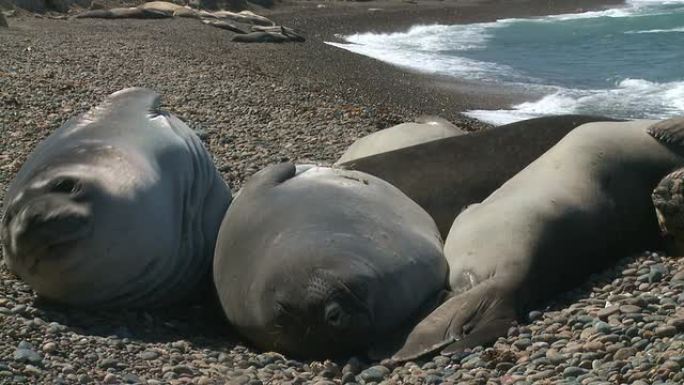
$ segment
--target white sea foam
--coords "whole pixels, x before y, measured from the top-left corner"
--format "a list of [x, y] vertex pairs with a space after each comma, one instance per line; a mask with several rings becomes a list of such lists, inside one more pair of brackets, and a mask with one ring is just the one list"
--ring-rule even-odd
[[665, 29], [657, 29], [638, 31], [626, 31], [625, 34], [641, 34], [662, 33], [680, 33], [684, 32], [684, 27], [677, 27], [679, 28]]
[[659, 119], [684, 114], [684, 81], [662, 83], [652, 82], [641, 79], [625, 79], [616, 84], [616, 88], [612, 89], [590, 90], [583, 90], [560, 88], [555, 92], [536, 101], [522, 103], [514, 106], [508, 110], [476, 110], [466, 111], [466, 115], [483, 121], [498, 125], [546, 115], [569, 114], [573, 113], [596, 114], [625, 118], [642, 118]]
[[508, 73], [512, 78], [516, 77], [515, 72], [508, 66], [473, 60], [461, 57], [449, 55], [442, 55], [426, 51], [420, 51], [398, 48], [389, 44], [384, 45], [328, 43], [329, 44], [349, 51], [393, 64], [397, 66], [429, 74], [448, 75], [477, 80], [492, 79]]
[[[459, 25], [426, 25], [414, 26], [405, 32], [384, 34], [364, 33], [343, 37], [344, 43], [332, 43], [328, 44], [405, 68], [424, 73], [454, 76], [460, 78], [484, 81], [525, 83], [534, 91], [548, 94], [539, 100], [519, 104], [507, 110], [468, 110], [467, 115], [496, 124], [502, 124], [543, 115], [573, 113], [589, 113], [628, 118], [661, 118], [674, 115], [684, 114], [684, 81], [658, 83], [640, 79], [623, 79], [612, 88], [589, 90], [544, 86], [542, 80], [524, 76], [508, 66], [461, 57], [459, 53], [486, 48], [496, 29], [520, 22], [555, 22], [577, 19], [634, 17], [660, 15], [670, 12], [662, 6], [684, 5], [684, 0], [629, 0], [622, 7], [598, 11], [548, 16], [529, 19], [502, 19], [494, 22]], [[629, 31], [625, 33], [671, 33], [684, 32], [684, 26], [670, 29], [654, 29]]]

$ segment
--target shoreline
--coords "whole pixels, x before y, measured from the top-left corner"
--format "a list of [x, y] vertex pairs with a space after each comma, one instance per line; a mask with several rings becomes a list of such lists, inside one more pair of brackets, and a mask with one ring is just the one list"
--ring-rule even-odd
[[[70, 118], [100, 103], [106, 95], [132, 85], [154, 89], [160, 94], [163, 109], [174, 114], [196, 131], [231, 189], [237, 192], [244, 179], [268, 164], [289, 160], [298, 163], [334, 162], [356, 138], [446, 107], [450, 114], [439, 114], [468, 130], [487, 126], [461, 117], [452, 106], [495, 102], [511, 95], [487, 96], [481, 87], [405, 72], [388, 64], [324, 45], [324, 37], [352, 27], [399, 28], [416, 20], [437, 20], [442, 13], [427, 6], [425, 13], [412, 4], [393, 4], [395, 24], [391, 17], [357, 16], [371, 3], [325, 3], [328, 18], [318, 18], [316, 3], [300, 3], [267, 11], [286, 26], [308, 27], [306, 44], [239, 44], [231, 41], [232, 34], [189, 19], [157, 20], [56, 20], [26, 17], [9, 18], [10, 29], [0, 29], [0, 186], [0, 205], [11, 180], [35, 145]], [[684, 261], [647, 252], [627, 258], [532, 312], [495, 344], [450, 357], [438, 355], [398, 366], [388, 361], [372, 362], [361, 357], [309, 360], [253, 349], [230, 328], [215, 303], [184, 304], [163, 309], [106, 310], [69, 308], [42, 301], [0, 262], [0, 384], [266, 385], [434, 384], [523, 385], [549, 383], [569, 385], [619, 383], [645, 384], [668, 380], [678, 384], [684, 382], [681, 354], [684, 344]], [[451, 13], [459, 9], [454, 3], [447, 3]], [[479, 11], [494, 17], [489, 7]]]
[[[335, 85], [345, 81], [347, 88], [365, 91], [365, 96], [343, 90], [345, 97], [357, 98], [361, 104], [387, 103], [396, 104], [418, 115], [424, 114], [439, 115], [450, 120], [462, 122], [466, 129], [479, 129], [491, 125], [461, 114], [469, 110], [491, 110], [502, 109], [543, 96], [511, 85], [490, 84], [443, 75], [428, 74], [400, 67], [325, 44], [326, 41], [341, 41], [337, 36], [368, 32], [377, 33], [388, 33], [405, 31], [414, 25], [439, 24], [463, 24], [494, 21], [498, 19], [543, 16], [604, 9], [625, 4], [624, 0], [584, 0], [564, 1], [524, 0], [515, 2], [474, 0], [459, 2], [427, 0], [415, 4], [403, 2], [399, 3], [383, 0], [364, 2], [329, 3], [325, 2], [298, 2], [264, 13], [280, 23], [305, 31], [308, 41], [315, 48], [281, 58], [282, 62], [293, 65], [307, 75]], [[406, 95], [406, 90], [410, 90], [411, 95]], [[369, 88], [369, 82], [376, 86]], [[362, 68], [363, 72], [355, 71]]]

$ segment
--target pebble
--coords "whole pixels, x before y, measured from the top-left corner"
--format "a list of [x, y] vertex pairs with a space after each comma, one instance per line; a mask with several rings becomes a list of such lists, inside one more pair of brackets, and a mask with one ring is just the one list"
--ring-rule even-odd
[[31, 344], [25, 341], [21, 341], [18, 345], [14, 353], [13, 357], [14, 361], [25, 363], [36, 364], [42, 363], [42, 356], [37, 352], [36, 352]]
[[390, 370], [384, 366], [379, 365], [375, 365], [361, 372], [358, 376], [366, 383], [375, 382], [379, 382], [383, 380], [390, 372]]
[[158, 358], [159, 356], [160, 355], [156, 352], [147, 350], [149, 351], [145, 351], [140, 354], [141, 359], [146, 360], [153, 360]]
[[675, 326], [667, 325], [663, 325], [665, 326], [660, 326], [655, 329], [655, 335], [658, 337], [671, 337], [677, 334], [677, 329]]

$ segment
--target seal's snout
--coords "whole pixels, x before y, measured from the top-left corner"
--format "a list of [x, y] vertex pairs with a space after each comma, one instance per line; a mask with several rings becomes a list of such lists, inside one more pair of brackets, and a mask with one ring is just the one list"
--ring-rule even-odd
[[16, 262], [27, 258], [32, 259], [39, 258], [46, 252], [56, 246], [85, 237], [92, 232], [93, 225], [92, 212], [90, 205], [82, 201], [80, 194], [81, 186], [76, 178], [59, 178], [45, 186], [40, 193], [35, 192], [26, 192], [23, 198], [14, 202], [7, 211], [3, 220], [3, 241], [10, 258]]

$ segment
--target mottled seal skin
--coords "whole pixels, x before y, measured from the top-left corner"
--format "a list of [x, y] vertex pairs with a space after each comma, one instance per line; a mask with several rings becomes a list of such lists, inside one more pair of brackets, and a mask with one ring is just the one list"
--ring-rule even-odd
[[651, 200], [651, 192], [663, 177], [684, 165], [683, 149], [658, 139], [667, 127], [653, 129], [655, 121], [634, 121], [630, 122], [599, 122], [582, 125], [571, 132], [550, 150], [504, 184], [482, 202], [471, 206], [456, 218], [445, 242], [445, 252], [450, 268], [449, 284], [453, 295], [416, 327], [394, 359], [406, 360], [440, 349], [447, 354], [490, 342], [505, 334], [511, 323], [530, 308], [579, 283], [590, 275], [633, 253], [659, 247], [662, 240]]
[[347, 161], [336, 163], [342, 168], [367, 172], [391, 183], [424, 208], [434, 219], [443, 237], [446, 237], [456, 216], [467, 206], [481, 201], [518, 172], [550, 148], [575, 127], [588, 122], [614, 120], [609, 118], [577, 115], [566, 115], [533, 119], [476, 132], [425, 142], [417, 139], [418, 144]]
[[211, 258], [220, 223], [232, 197], [198, 137], [179, 118], [159, 110], [159, 95], [149, 89], [129, 88], [112, 94], [100, 105], [63, 125], [37, 146], [11, 183], [6, 195], [1, 232], [4, 254], [8, 267], [44, 298], [72, 305], [100, 307], [126, 307], [159, 306], [186, 299], [210, 279]]
[[[667, 250], [669, 254], [679, 256], [684, 255], [684, 168], [675, 171], [669, 174], [661, 180], [652, 193], [652, 197], [659, 225], [662, 233], [668, 241], [667, 246]], [[684, 144], [681, 140], [684, 136], [681, 132], [684, 131], [684, 117], [678, 117], [662, 121], [651, 127], [652, 132], [666, 142], [681, 146]]]
[[295, 165], [286, 163], [268, 167], [253, 176], [236, 196], [223, 221], [217, 242], [214, 261], [214, 282], [225, 314], [237, 331], [259, 348], [307, 357], [330, 357], [364, 351], [410, 322], [412, 326], [425, 305], [434, 309], [434, 299], [446, 286], [447, 265], [442, 253], [441, 239], [434, 223], [427, 213], [398, 190], [382, 180], [360, 172], [312, 167], [295, 175]]
[[335, 164], [338, 165], [350, 162], [350, 161], [367, 157], [436, 140], [465, 134], [464, 131], [447, 121], [437, 117], [421, 117], [415, 122], [409, 122], [396, 125], [373, 133], [359, 139], [352, 144], [343, 154]]

